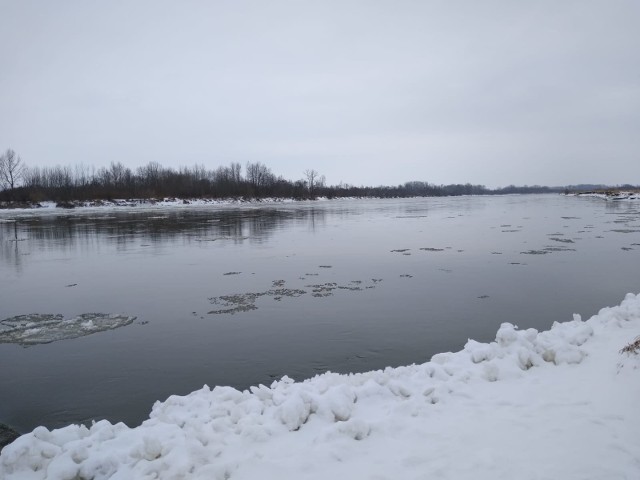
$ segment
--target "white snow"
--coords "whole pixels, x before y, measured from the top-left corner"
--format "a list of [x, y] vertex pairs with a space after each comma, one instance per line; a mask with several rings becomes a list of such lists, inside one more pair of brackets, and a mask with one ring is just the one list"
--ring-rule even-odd
[[[37, 215], [50, 214], [68, 214], [72, 212], [90, 212], [95, 211], [99, 212], [115, 210], [120, 211], [128, 209], [143, 210], [163, 209], [167, 207], [178, 208], [189, 208], [209, 206], [232, 207], [242, 205], [256, 206], [266, 204], [284, 204], [304, 202], [310, 200], [298, 200], [291, 198], [268, 197], [255, 199], [239, 197], [215, 199], [207, 198], [180, 198], [168, 197], [155, 199], [121, 199], [86, 201], [74, 201], [69, 203], [74, 208], [65, 208], [58, 206], [58, 202], [48, 201], [40, 202], [37, 206], [25, 208], [0, 208], [0, 213], [4, 216], [13, 216], [17, 214]], [[328, 197], [317, 197], [312, 201], [317, 202], [328, 201]], [[0, 218], [0, 222], [9, 222], [14, 220], [10, 218]], [[342, 197], [341, 200], [352, 200], [356, 197]]]
[[[101, 212], [114, 210], [119, 211], [128, 209], [145, 210], [164, 209], [168, 207], [177, 208], [188, 208], [212, 206], [227, 207], [236, 207], [240, 205], [256, 206], [263, 204], [282, 204], [306, 202], [310, 200], [300, 200], [291, 198], [269, 197], [256, 199], [240, 197], [214, 199], [210, 198], [184, 198], [168, 197], [164, 198], [144, 199], [124, 199], [81, 201], [70, 202], [72, 209], [59, 207], [57, 202], [49, 201], [39, 202], [38, 206], [26, 208], [0, 208], [0, 223], [7, 222], [13, 222], [14, 218], [2, 218], [7, 216], [11, 217], [17, 214], [24, 215], [63, 214], [71, 212], [89, 212], [94, 211]], [[640, 200], [640, 192], [629, 191], [609, 192], [600, 192], [571, 193], [567, 195], [586, 197], [590, 197], [616, 201], [625, 200]], [[358, 197], [339, 197], [330, 201], [341, 200], [346, 201], [358, 199]], [[313, 202], [325, 202], [330, 200], [326, 197], [316, 197]], [[517, 196], [521, 194], [510, 194], [506, 196]]]
[[521, 330], [506, 322], [498, 329], [495, 342], [484, 344], [470, 340], [461, 352], [438, 354], [425, 364], [347, 375], [327, 373], [300, 383], [284, 378], [268, 387], [261, 385], [242, 392], [229, 387], [205, 387], [186, 396], [173, 396], [154, 405], [149, 419], [135, 429], [101, 420], [90, 427], [71, 425], [51, 432], [42, 426], [6, 447], [0, 456], [0, 479], [26, 479], [343, 479], [636, 479], [640, 478], [640, 354], [619, 352], [640, 334], [640, 295], [628, 294], [619, 306], [604, 309], [586, 322], [576, 315], [572, 321], [554, 324], [550, 331]]
[[573, 194], [576, 196], [585, 197], [599, 198], [610, 201], [621, 201], [640, 200], [640, 192], [636, 191], [620, 191], [616, 192], [589, 192]]

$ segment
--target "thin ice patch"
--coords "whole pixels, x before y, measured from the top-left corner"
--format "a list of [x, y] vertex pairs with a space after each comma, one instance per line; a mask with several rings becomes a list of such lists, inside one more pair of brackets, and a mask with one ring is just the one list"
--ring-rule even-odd
[[560, 238], [552, 237], [548, 239], [555, 242], [568, 243], [575, 243], [574, 240], [565, 238]]
[[76, 338], [129, 325], [134, 321], [137, 317], [118, 314], [86, 313], [66, 320], [61, 314], [33, 314], [11, 317], [0, 321], [0, 343], [15, 343], [25, 346], [48, 343], [61, 340]]
[[[260, 292], [253, 292], [241, 294], [235, 294], [209, 298], [210, 302], [215, 305], [219, 305], [224, 308], [210, 311], [207, 314], [233, 314], [241, 312], [245, 312], [258, 309], [256, 302], [259, 297], [269, 296], [279, 301], [284, 297], [298, 297], [307, 293], [305, 290], [297, 289], [278, 288]], [[275, 283], [280, 281], [273, 281]]]

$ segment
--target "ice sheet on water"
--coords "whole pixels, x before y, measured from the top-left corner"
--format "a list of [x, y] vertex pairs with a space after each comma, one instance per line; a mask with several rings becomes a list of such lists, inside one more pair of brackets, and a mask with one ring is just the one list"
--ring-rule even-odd
[[121, 327], [131, 324], [137, 317], [118, 314], [92, 313], [81, 314], [66, 320], [62, 314], [43, 314], [35, 313], [11, 317], [0, 321], [0, 343], [16, 343], [24, 346], [48, 343], [65, 339], [71, 339]]

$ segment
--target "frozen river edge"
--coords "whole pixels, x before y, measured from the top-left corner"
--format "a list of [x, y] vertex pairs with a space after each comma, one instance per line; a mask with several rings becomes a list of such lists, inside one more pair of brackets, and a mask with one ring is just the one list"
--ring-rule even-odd
[[[61, 202], [48, 201], [11, 204], [7, 202], [0, 202], [0, 212], [37, 214], [48, 213], [61, 213], [73, 211], [89, 211], [122, 210], [123, 208], [150, 209], [169, 207], [189, 208], [207, 206], [258, 206], [262, 204], [284, 204], [328, 201], [329, 198], [320, 196], [313, 199], [298, 199], [283, 197], [248, 198], [240, 197], [216, 198], [178, 198], [172, 197], [144, 199], [140, 198], [128, 199], [92, 200]], [[636, 191], [613, 190], [606, 192], [581, 192], [564, 194], [570, 196], [598, 198], [605, 200], [622, 201], [640, 201], [640, 193]], [[342, 200], [346, 201], [358, 199], [363, 197], [335, 197], [335, 200]], [[423, 197], [436, 199], [440, 197]], [[549, 193], [549, 195], [557, 195], [557, 193]], [[378, 199], [381, 197], [365, 197]]]
[[41, 426], [5, 447], [0, 455], [0, 479], [99, 479], [186, 478], [190, 479], [363, 478], [541, 479], [634, 478], [640, 477], [640, 416], [637, 412], [637, 400], [640, 396], [640, 354], [620, 351], [640, 335], [640, 295], [628, 294], [619, 306], [605, 308], [585, 322], [575, 315], [572, 321], [554, 324], [550, 331], [521, 330], [507, 322], [500, 327], [495, 342], [484, 344], [470, 340], [460, 352], [439, 354], [424, 364], [346, 375], [327, 373], [299, 383], [285, 377], [269, 386], [261, 385], [242, 392], [229, 387], [204, 388], [185, 396], [173, 396], [154, 405], [149, 419], [134, 428], [101, 420], [90, 427], [74, 425], [50, 431]]

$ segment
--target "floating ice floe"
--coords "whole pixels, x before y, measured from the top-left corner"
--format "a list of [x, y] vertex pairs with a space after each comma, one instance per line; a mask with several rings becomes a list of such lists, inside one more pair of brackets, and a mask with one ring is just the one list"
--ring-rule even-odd
[[[261, 292], [249, 292], [218, 296], [209, 298], [210, 303], [221, 307], [207, 313], [212, 315], [227, 314], [233, 314], [241, 312], [246, 312], [258, 309], [257, 300], [262, 297], [269, 297], [276, 301], [280, 301], [285, 297], [297, 298], [307, 294], [307, 290], [296, 288], [284, 288], [286, 281], [282, 279], [272, 281], [272, 288]], [[364, 281], [358, 280], [353, 280], [345, 285], [340, 285], [334, 282], [328, 282], [321, 284], [309, 284], [304, 287], [310, 289], [311, 296], [316, 297], [327, 297], [333, 295], [334, 290], [351, 291], [362, 291], [366, 289], [373, 289], [377, 283], [381, 282], [384, 279], [378, 278], [371, 278], [372, 285], [362, 285]], [[298, 278], [304, 280], [308, 276], [318, 276], [318, 273], [308, 273]], [[243, 272], [231, 272], [223, 273], [223, 275], [235, 275]], [[321, 264], [320, 268], [332, 268], [329, 266], [322, 266]], [[402, 276], [412, 278], [411, 274]]]
[[0, 343], [14, 343], [26, 346], [31, 345], [49, 343], [60, 340], [75, 338], [117, 328], [131, 324], [137, 317], [118, 314], [87, 313], [68, 319], [59, 314], [35, 314], [21, 315], [5, 319], [0, 321]]

